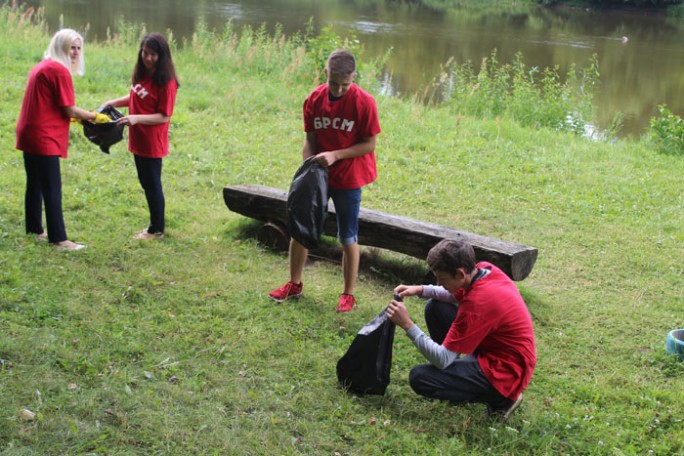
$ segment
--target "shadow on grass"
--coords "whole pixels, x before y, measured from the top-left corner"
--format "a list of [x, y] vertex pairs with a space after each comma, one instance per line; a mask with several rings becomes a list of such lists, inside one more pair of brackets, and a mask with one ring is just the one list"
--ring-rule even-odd
[[[433, 433], [437, 429], [445, 435], [452, 436], [456, 435], [465, 436], [473, 433], [472, 426], [476, 429], [485, 426], [500, 426], [500, 421], [487, 416], [485, 405], [472, 403], [466, 404], [452, 404], [444, 401], [432, 400], [421, 397], [412, 392], [408, 386], [390, 386], [385, 396], [360, 396], [354, 395], [354, 400], [368, 410], [376, 410], [379, 416], [393, 417], [391, 423], [376, 422], [378, 426], [387, 425], [397, 426], [417, 433]], [[453, 424], [445, 427], [444, 422]], [[345, 392], [341, 387], [340, 391]]]
[[[435, 280], [425, 261], [392, 251], [372, 247], [360, 246], [361, 259], [359, 268], [361, 272], [367, 275], [381, 286], [392, 288], [399, 284], [434, 284]], [[278, 230], [278, 227], [267, 226], [261, 221], [250, 219], [240, 220], [233, 228], [237, 228], [236, 232], [225, 233], [227, 236], [242, 239], [253, 239], [265, 249], [286, 255], [289, 241], [287, 234]], [[521, 294], [529, 309], [536, 324], [546, 326], [553, 324], [549, 316], [551, 308], [537, 292], [517, 282]], [[325, 261], [341, 264], [342, 250], [336, 239], [324, 235], [318, 248], [309, 251], [309, 263], [320, 261]]]
[[535, 325], [546, 326], [553, 326], [553, 321], [549, 316], [552, 310], [552, 309], [539, 295], [529, 288], [518, 285], [521, 294], [532, 316]]
[[[420, 284], [434, 283], [433, 277], [424, 261], [405, 255], [390, 251], [372, 247], [361, 246], [360, 272], [367, 274], [373, 279], [386, 286], [393, 287], [401, 283]], [[278, 227], [266, 224], [257, 220], [246, 219], [237, 223], [237, 232], [226, 234], [239, 239], [255, 239], [259, 245], [266, 249], [287, 255], [287, 249], [289, 241], [286, 234], [278, 231]], [[324, 236], [318, 248], [309, 250], [309, 262], [322, 261], [327, 261], [341, 264], [342, 250], [335, 238]]]

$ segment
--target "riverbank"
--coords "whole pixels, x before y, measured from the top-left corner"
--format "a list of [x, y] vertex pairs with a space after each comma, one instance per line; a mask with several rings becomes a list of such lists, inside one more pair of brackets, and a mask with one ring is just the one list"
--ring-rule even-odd
[[[146, 223], [146, 208], [130, 155], [120, 143], [105, 156], [73, 127], [69, 158], [62, 162], [65, 219], [70, 237], [89, 246], [84, 252], [57, 252], [23, 234], [23, 169], [20, 153], [14, 150], [14, 129], [29, 69], [39, 60], [50, 36], [5, 11], [0, 19], [3, 96], [0, 100], [0, 315], [0, 450], [4, 454], [499, 454], [682, 454], [681, 380], [684, 365], [663, 354], [667, 331], [683, 326], [681, 246], [684, 242], [681, 179], [684, 163], [680, 156], [660, 154], [646, 142], [621, 140], [596, 144], [569, 133], [531, 127], [524, 128], [504, 118], [481, 120], [459, 114], [454, 107], [428, 107], [406, 100], [378, 96], [369, 73], [358, 82], [376, 93], [383, 131], [378, 143], [379, 180], [365, 189], [363, 206], [538, 247], [539, 259], [529, 278], [518, 284], [534, 318], [540, 361], [522, 407], [506, 425], [489, 420], [482, 405], [458, 407], [417, 399], [407, 383], [409, 368], [422, 361], [408, 339], [396, 333], [392, 381], [384, 398], [356, 398], [337, 388], [334, 367], [358, 329], [386, 305], [397, 282], [409, 280], [395, 263], [414, 268], [417, 262], [389, 254], [367, 251], [357, 289], [358, 309], [343, 317], [334, 312], [341, 281], [339, 265], [316, 259], [305, 270], [306, 293], [299, 301], [275, 305], [265, 295], [287, 278], [287, 257], [259, 246], [252, 234], [256, 224], [227, 210], [222, 199], [223, 185], [260, 184], [285, 189], [301, 159], [301, 103], [314, 84], [313, 60], [296, 40], [239, 31], [224, 37], [203, 31], [174, 55], [181, 82], [171, 130], [171, 153], [164, 163], [168, 229], [164, 241], [147, 243], [130, 240]], [[86, 43], [86, 77], [74, 79], [78, 105], [88, 108], [127, 92], [141, 28], [133, 25], [107, 43]], [[421, 303], [414, 299], [408, 306], [422, 327]], [[36, 412], [35, 420], [21, 420], [22, 408]]]
[[547, 0], [524, 0], [512, 1], [490, 0], [419, 0], [419, 3], [425, 6], [436, 9], [444, 9], [458, 7], [471, 4], [480, 7], [485, 5], [505, 6], [503, 7], [525, 5], [564, 9], [632, 9], [636, 11], [658, 11], [675, 10], [680, 9], [680, 5], [673, 5], [671, 1], [667, 0], [659, 1], [624, 1], [604, 2], [573, 0], [569, 1]]

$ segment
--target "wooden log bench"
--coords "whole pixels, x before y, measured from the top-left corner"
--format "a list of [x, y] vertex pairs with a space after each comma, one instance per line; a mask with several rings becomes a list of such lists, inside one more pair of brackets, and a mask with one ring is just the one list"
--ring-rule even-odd
[[[500, 268], [512, 279], [518, 281], [525, 279], [531, 271], [537, 258], [538, 252], [536, 248], [461, 231], [451, 228], [369, 209], [361, 208], [359, 219], [359, 244], [390, 250], [421, 259], [425, 259], [429, 250], [442, 239], [463, 239], [473, 245], [478, 261], [488, 261]], [[265, 222], [266, 229], [275, 230], [286, 236], [287, 216], [286, 210], [287, 192], [283, 190], [257, 185], [224, 186], [223, 194], [225, 203], [231, 211]], [[325, 230], [325, 235], [336, 236], [337, 231], [334, 205], [330, 201]]]

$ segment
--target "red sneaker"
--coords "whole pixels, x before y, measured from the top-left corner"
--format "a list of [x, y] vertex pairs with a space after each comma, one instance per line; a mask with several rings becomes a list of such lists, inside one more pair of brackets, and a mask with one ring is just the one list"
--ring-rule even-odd
[[303, 282], [296, 284], [289, 280], [285, 285], [269, 293], [270, 298], [277, 302], [283, 302], [290, 298], [296, 299], [300, 297], [302, 293], [303, 286]]
[[353, 295], [349, 294], [341, 294], [339, 298], [337, 310], [338, 313], [342, 313], [351, 311], [355, 304], [355, 299]]

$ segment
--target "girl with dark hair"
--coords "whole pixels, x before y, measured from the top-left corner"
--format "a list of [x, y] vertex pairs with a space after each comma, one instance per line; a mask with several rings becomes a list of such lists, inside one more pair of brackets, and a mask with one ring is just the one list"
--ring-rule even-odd
[[129, 94], [123, 97], [105, 102], [102, 106], [128, 107], [128, 115], [119, 119], [118, 123], [129, 126], [129, 150], [133, 153], [139, 181], [145, 193], [150, 213], [150, 223], [147, 228], [134, 235], [134, 239], [160, 239], [164, 237], [165, 221], [165, 200], [161, 181], [162, 165], [162, 158], [168, 155], [169, 149], [168, 137], [170, 120], [173, 113], [178, 85], [169, 45], [165, 38], [158, 33], [149, 33], [141, 41], [137, 61], [132, 74], [132, 84]]

